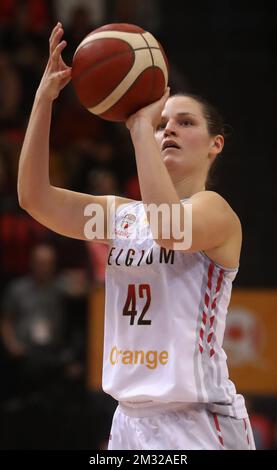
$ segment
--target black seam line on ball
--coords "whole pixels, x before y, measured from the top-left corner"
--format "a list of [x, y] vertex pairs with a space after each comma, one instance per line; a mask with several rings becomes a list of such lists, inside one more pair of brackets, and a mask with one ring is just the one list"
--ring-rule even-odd
[[[151, 80], [152, 84], [151, 82], [150, 92], [148, 96], [149, 96], [149, 100], [151, 101], [154, 93], [155, 81], [155, 75], [156, 74], [152, 73]], [[152, 62], [152, 66], [154, 69], [155, 65], [153, 55], [151, 49], [151, 47], [145, 37], [141, 34], [142, 37], [145, 42], [146, 43], [150, 53]], [[156, 49], [159, 49], [157, 46]]]
[[75, 54], [79, 54], [79, 51], [93, 42], [95, 42], [107, 39], [108, 40], [112, 40], [121, 41], [128, 45], [131, 50], [150, 49], [158, 49], [159, 51], [159, 47], [156, 46], [150, 47], [147, 41], [142, 34], [143, 33], [135, 33], [141, 35], [146, 43], [146, 47], [142, 47], [135, 49], [132, 46], [126, 39], [118, 38], [114, 38], [108, 37], [93, 39], [92, 41], [88, 41], [85, 45], [84, 43], [81, 47], [79, 47], [78, 51], [74, 53], [73, 58], [74, 60]]
[[152, 49], [160, 50], [160, 48], [155, 46], [148, 46], [146, 47], [141, 47], [133, 49], [134, 51], [148, 49], [150, 50], [150, 54]]
[[[151, 49], [151, 47], [148, 42], [143, 35], [143, 33], [140, 33], [141, 36], [145, 42], [150, 53], [152, 62], [152, 64], [153, 68], [155, 64], [154, 65], [154, 60], [153, 55]], [[145, 48], [140, 48], [143, 49]], [[158, 49], [157, 47], [156, 49]]]

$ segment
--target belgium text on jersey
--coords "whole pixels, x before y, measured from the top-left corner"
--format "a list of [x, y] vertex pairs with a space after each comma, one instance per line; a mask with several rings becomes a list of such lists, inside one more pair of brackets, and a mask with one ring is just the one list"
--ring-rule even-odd
[[131, 246], [127, 249], [123, 248], [118, 248], [113, 246], [110, 250], [108, 256], [107, 264], [110, 266], [124, 266], [128, 267], [135, 266], [139, 267], [140, 266], [150, 265], [157, 262], [161, 264], [174, 264], [175, 254], [174, 250], [167, 250], [162, 247], [153, 247], [146, 251], [145, 249], [138, 250]]
[[141, 203], [143, 207], [143, 217], [138, 217], [134, 203], [122, 204], [116, 208], [116, 198], [113, 196], [107, 196], [107, 206], [105, 210], [103, 204], [93, 203], [87, 205], [84, 210], [84, 216], [89, 218], [84, 226], [84, 234], [87, 240], [122, 239], [144, 240], [148, 239], [159, 240], [170, 240], [174, 243], [172, 246], [174, 250], [188, 250], [192, 244], [192, 204], [185, 202], [181, 202], [177, 204], [168, 204], [164, 203], [159, 205], [153, 204], [145, 204]]

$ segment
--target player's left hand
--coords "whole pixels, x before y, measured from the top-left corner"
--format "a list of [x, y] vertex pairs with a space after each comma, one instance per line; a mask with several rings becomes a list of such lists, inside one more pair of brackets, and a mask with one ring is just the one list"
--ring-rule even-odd
[[129, 117], [126, 121], [126, 125], [130, 132], [138, 121], [144, 120], [148, 121], [153, 127], [155, 130], [160, 121], [162, 112], [166, 102], [169, 97], [170, 92], [170, 88], [168, 86], [165, 91], [163, 96], [157, 101], [141, 109], [134, 114]]

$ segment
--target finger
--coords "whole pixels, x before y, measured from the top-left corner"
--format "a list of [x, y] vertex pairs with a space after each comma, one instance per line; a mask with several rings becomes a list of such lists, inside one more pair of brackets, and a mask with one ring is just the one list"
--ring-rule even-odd
[[132, 125], [132, 116], [128, 118], [127, 119], [125, 122], [125, 124], [128, 130], [130, 130], [130, 129]]
[[51, 74], [51, 79], [53, 82], [57, 82], [61, 83], [64, 81], [70, 81], [71, 77], [71, 69], [70, 67], [62, 71], [58, 71]]
[[57, 22], [57, 23], [53, 29], [52, 28], [51, 34], [49, 40], [50, 43], [51, 41], [52, 40], [54, 35], [61, 26], [62, 28], [62, 24], [59, 22]]
[[51, 56], [51, 65], [52, 65], [54, 69], [58, 70], [60, 63], [59, 65], [59, 61], [61, 57], [61, 53], [66, 46], [67, 45], [66, 41], [63, 41], [57, 45], [54, 51]]
[[167, 99], [169, 97], [170, 93], [170, 87], [166, 87], [163, 97], [163, 98]]
[[58, 27], [58, 28], [53, 35], [49, 42], [50, 44], [50, 55], [52, 54], [56, 47], [59, 43], [62, 37], [64, 32], [62, 27]]
[[63, 88], [70, 82], [71, 78], [71, 70], [69, 71], [67, 71], [67, 75], [65, 77], [65, 73], [63, 77], [63, 78], [61, 82], [61, 89]]
[[59, 72], [57, 72], [54, 74], [54, 78], [58, 78], [59, 80], [59, 85], [60, 89], [64, 88], [69, 82], [71, 79], [71, 69], [69, 66], [67, 69]]
[[61, 70], [62, 68], [62, 70], [67, 67], [67, 65], [64, 61], [61, 55], [60, 58], [59, 65]]
[[71, 79], [71, 67], [69, 67], [65, 69], [66, 70], [56, 72], [54, 75], [56, 77], [66, 81]]
[[59, 27], [53, 36], [50, 42], [50, 56], [53, 53], [56, 47], [59, 43], [60, 42], [63, 35], [63, 29], [60, 27]]
[[168, 87], [166, 87], [165, 91], [161, 98], [160, 97], [160, 101], [162, 104], [166, 104], [165, 103], [169, 97], [170, 93], [170, 88]]

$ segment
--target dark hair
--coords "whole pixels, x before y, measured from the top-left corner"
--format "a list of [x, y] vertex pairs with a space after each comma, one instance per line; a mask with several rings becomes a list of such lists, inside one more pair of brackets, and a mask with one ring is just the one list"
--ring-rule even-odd
[[[187, 97], [191, 98], [197, 102], [201, 105], [204, 118], [206, 119], [208, 131], [211, 137], [220, 134], [225, 138], [229, 136], [228, 127], [224, 123], [223, 118], [219, 111], [209, 101], [202, 97], [196, 94], [184, 92], [182, 93], [177, 93], [170, 96], [173, 97]], [[207, 189], [211, 189], [215, 185], [216, 181], [215, 176], [215, 169], [218, 162], [218, 157], [213, 162], [209, 170], [206, 181], [206, 185]]]

